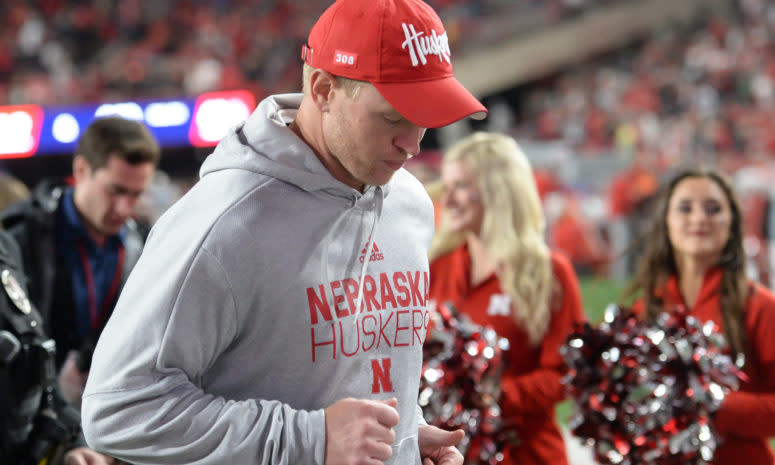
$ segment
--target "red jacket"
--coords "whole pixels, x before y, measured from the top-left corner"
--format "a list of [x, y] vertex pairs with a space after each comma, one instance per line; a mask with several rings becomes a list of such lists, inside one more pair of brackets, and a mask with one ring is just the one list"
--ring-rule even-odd
[[430, 268], [430, 297], [438, 302], [453, 302], [457, 309], [469, 315], [475, 323], [492, 326], [500, 336], [505, 337], [511, 342], [508, 356], [509, 364], [503, 373], [501, 405], [504, 423], [515, 429], [522, 443], [506, 450], [503, 464], [536, 465], [567, 465], [567, 458], [563, 440], [555, 421], [555, 404], [567, 396], [560, 382], [566, 368], [558, 349], [565, 341], [574, 324], [585, 320], [579, 286], [574, 270], [568, 259], [556, 252], [552, 254], [553, 273], [562, 291], [561, 299], [553, 309], [548, 330], [540, 346], [530, 347], [526, 333], [514, 320], [503, 300], [492, 297], [504, 294], [497, 278], [494, 274], [477, 286], [471, 288], [469, 279], [471, 265], [468, 248], [464, 245], [433, 261]]
[[[715, 425], [724, 440], [716, 452], [713, 465], [775, 465], [775, 459], [768, 445], [767, 438], [775, 436], [775, 294], [759, 284], [751, 282], [751, 295], [747, 301], [745, 311], [745, 328], [748, 346], [744, 371], [750, 380], [742, 384], [739, 391], [730, 393], [725, 399], [715, 417]], [[723, 322], [719, 307], [719, 292], [722, 276], [721, 268], [713, 268], [707, 272], [696, 303], [688, 311], [702, 321], [713, 320], [723, 330]], [[687, 307], [680, 292], [677, 279], [674, 275], [659, 293], [668, 309], [679, 305]], [[633, 309], [640, 314], [643, 310], [643, 302], [638, 300]]]

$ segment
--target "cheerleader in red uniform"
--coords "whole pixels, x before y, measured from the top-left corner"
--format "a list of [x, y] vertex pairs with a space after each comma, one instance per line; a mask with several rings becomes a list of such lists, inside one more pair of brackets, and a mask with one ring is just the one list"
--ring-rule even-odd
[[569, 261], [561, 254], [550, 251], [545, 242], [545, 221], [532, 171], [528, 161], [513, 138], [495, 133], [475, 133], [454, 145], [444, 156], [441, 169], [444, 190], [442, 223], [431, 246], [430, 297], [437, 302], [452, 302], [458, 310], [470, 316], [475, 323], [492, 327], [510, 342], [502, 383], [501, 407], [504, 427], [512, 430], [518, 439], [506, 448], [503, 464], [536, 465], [564, 465], [568, 463], [563, 440], [555, 420], [555, 405], [566, 397], [560, 381], [566, 368], [558, 350], [576, 323], [584, 320], [580, 290], [576, 275]]
[[767, 439], [775, 435], [775, 295], [763, 286], [748, 279], [745, 273], [745, 253], [743, 247], [743, 222], [740, 205], [728, 180], [716, 170], [689, 169], [680, 172], [667, 184], [658, 203], [652, 232], [646, 235], [645, 250], [627, 296], [641, 295], [634, 305], [634, 311], [644, 318], [653, 318], [660, 312], [683, 308], [702, 322], [713, 320], [723, 331], [731, 347], [733, 356], [742, 355], [745, 361], [743, 370], [747, 376], [739, 391], [727, 394], [714, 418], [714, 424], [721, 436], [722, 441], [715, 454], [713, 465], [770, 465], [775, 464]]

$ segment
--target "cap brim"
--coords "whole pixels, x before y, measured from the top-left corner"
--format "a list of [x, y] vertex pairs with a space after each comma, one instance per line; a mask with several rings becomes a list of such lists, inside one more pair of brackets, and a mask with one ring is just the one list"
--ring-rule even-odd
[[416, 125], [427, 128], [436, 128], [448, 125], [467, 117], [480, 120], [486, 118], [488, 111], [453, 75], [442, 79], [412, 82], [388, 83], [372, 83], [375, 87], [386, 100], [405, 118]]

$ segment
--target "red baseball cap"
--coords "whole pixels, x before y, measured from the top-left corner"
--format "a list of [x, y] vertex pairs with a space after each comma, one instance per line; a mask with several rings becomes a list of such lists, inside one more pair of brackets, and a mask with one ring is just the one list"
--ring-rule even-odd
[[311, 66], [341, 77], [370, 82], [391, 105], [406, 119], [420, 127], [435, 128], [450, 124], [468, 116], [482, 120], [487, 114], [486, 108], [454, 77], [448, 40], [440, 19], [430, 6], [419, 0], [338, 0], [323, 13], [311, 30], [307, 43], [302, 48], [302, 59]]

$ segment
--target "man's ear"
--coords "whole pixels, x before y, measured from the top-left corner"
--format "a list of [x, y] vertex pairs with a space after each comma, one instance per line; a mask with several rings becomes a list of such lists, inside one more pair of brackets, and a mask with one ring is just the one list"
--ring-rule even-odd
[[316, 105], [321, 113], [329, 111], [330, 103], [334, 95], [334, 90], [338, 87], [339, 83], [334, 75], [319, 69], [315, 69], [310, 76], [310, 93]]
[[72, 167], [73, 177], [75, 180], [76, 184], [85, 179], [91, 176], [92, 172], [91, 166], [85, 157], [81, 155], [76, 155], [73, 159]]

